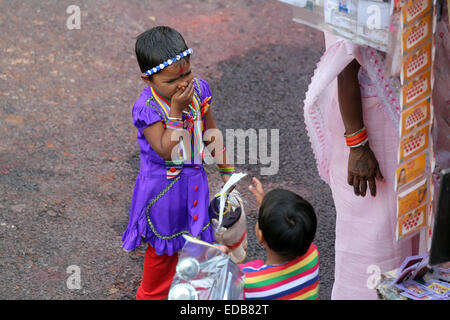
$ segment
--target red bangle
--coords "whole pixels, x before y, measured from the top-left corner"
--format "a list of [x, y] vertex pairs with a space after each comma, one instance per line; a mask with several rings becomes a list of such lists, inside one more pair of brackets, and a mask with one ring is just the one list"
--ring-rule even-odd
[[354, 146], [358, 145], [362, 143], [369, 138], [368, 137], [367, 131], [365, 127], [363, 127], [363, 128], [355, 133], [348, 135], [344, 135], [345, 137], [347, 146], [351, 147]]

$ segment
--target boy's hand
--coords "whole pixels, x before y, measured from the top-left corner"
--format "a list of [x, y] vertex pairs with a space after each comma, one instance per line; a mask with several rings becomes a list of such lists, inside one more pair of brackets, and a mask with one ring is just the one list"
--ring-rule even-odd
[[227, 246], [223, 245], [219, 245], [218, 247], [221, 252], [228, 255], [230, 253], [230, 249]]
[[194, 93], [194, 81], [192, 80], [188, 85], [187, 87], [179, 87], [172, 97], [171, 100], [171, 110], [172, 108], [176, 111], [180, 113], [186, 108], [188, 107], [188, 106], [192, 101]]
[[261, 204], [265, 194], [262, 184], [257, 178], [253, 177], [253, 181], [254, 185], [250, 185], [249, 188], [249, 189], [253, 194], [257, 200], [259, 207]]

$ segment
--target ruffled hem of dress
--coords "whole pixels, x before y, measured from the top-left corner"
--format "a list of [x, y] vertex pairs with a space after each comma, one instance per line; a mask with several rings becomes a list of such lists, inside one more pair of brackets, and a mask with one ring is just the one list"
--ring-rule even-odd
[[124, 233], [121, 240], [122, 240], [122, 248], [126, 251], [130, 252], [137, 248], [141, 243], [141, 238], [138, 233], [137, 230], [133, 230], [127, 229]]
[[132, 226], [128, 226], [123, 235], [121, 241], [122, 239], [122, 248], [126, 251], [132, 251], [139, 247], [140, 246], [143, 239], [143, 235], [147, 234], [148, 230], [146, 224], [140, 223], [135, 224], [137, 225]]

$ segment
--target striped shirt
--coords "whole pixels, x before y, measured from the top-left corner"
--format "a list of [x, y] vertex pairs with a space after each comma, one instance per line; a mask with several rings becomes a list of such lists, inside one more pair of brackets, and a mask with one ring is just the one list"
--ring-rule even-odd
[[239, 266], [245, 274], [244, 295], [244, 299], [249, 300], [271, 300], [275, 299], [282, 300], [318, 300], [319, 253], [317, 247], [312, 243], [307, 252], [302, 256], [282, 264], [272, 265], [264, 265], [263, 260], [255, 260]]

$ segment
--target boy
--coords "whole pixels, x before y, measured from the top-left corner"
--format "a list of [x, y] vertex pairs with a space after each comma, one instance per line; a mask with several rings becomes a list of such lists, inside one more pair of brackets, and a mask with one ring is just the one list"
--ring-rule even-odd
[[312, 243], [316, 230], [317, 222], [313, 207], [304, 199], [292, 192], [280, 189], [276, 189], [265, 194], [261, 182], [253, 177], [254, 186], [250, 186], [249, 190], [253, 193], [260, 206], [257, 225], [255, 229], [258, 243], [263, 244], [267, 251], [267, 261], [257, 260], [240, 265], [240, 267], [245, 274], [244, 299], [249, 300], [270, 300], [274, 299], [289, 300], [293, 299], [304, 300], [318, 300], [319, 255], [317, 247]]

